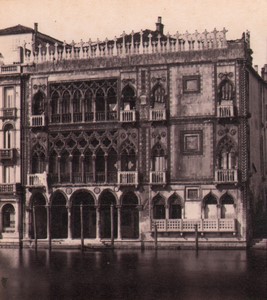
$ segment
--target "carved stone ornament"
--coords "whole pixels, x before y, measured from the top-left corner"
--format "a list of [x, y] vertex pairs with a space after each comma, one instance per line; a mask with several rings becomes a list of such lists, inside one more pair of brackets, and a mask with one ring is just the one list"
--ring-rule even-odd
[[70, 195], [71, 193], [72, 195], [72, 188], [66, 188], [66, 194]]

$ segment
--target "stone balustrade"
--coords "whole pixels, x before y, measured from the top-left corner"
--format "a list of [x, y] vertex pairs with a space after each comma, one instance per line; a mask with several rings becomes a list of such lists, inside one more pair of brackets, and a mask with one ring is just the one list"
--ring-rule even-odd
[[93, 42], [90, 39], [87, 43], [81, 40], [79, 43], [72, 42], [71, 44], [63, 43], [63, 45], [56, 43], [52, 45], [47, 43], [45, 46], [39, 45], [37, 51], [32, 51], [32, 45], [25, 45], [24, 50], [24, 63], [33, 63], [51, 62], [63, 60], [84, 59], [99, 57], [123, 57], [131, 55], [137, 55], [159, 53], [163, 53], [187, 51], [195, 51], [209, 49], [227, 48], [226, 31], [225, 27], [222, 31], [217, 31], [215, 28], [211, 33], [205, 30], [202, 34], [196, 31], [192, 34], [187, 32], [184, 34], [177, 33], [174, 35], [167, 34], [165, 37], [159, 34], [156, 38], [151, 34], [154, 32], [142, 31], [142, 30], [138, 33], [133, 32], [127, 36], [124, 31], [120, 38], [117, 39], [116, 37], [112, 40], [99, 41]]
[[199, 226], [198, 227], [198, 232], [236, 232], [236, 219], [152, 219], [152, 231], [156, 230], [155, 229], [155, 224], [157, 227], [157, 232], [195, 232], [195, 225]]

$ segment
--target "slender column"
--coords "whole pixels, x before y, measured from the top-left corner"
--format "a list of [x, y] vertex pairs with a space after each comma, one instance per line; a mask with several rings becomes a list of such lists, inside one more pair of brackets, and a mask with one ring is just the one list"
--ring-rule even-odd
[[118, 232], [117, 235], [117, 239], [120, 240], [122, 239], [121, 230], [121, 208], [122, 208], [119, 204], [117, 207], [117, 231]]
[[169, 205], [165, 205], [165, 219], [169, 219]]
[[82, 114], [82, 122], [86, 121], [85, 120], [85, 111], [86, 113], [85, 104], [85, 99], [83, 96], [80, 100], [80, 106], [81, 104], [80, 111]]
[[143, 206], [141, 205], [139, 205], [137, 206], [139, 218], [138, 222], [139, 234], [139, 239], [141, 237], [141, 233], [142, 233], [140, 224], [141, 224], [140, 220], [141, 221]]
[[80, 172], [81, 170], [81, 182], [84, 183], [85, 182], [84, 169], [84, 155], [83, 153], [80, 157], [80, 162], [81, 168]]
[[0, 235], [2, 233], [3, 227], [2, 214], [1, 212], [0, 214]]
[[30, 224], [30, 218], [31, 210], [28, 206], [26, 209], [25, 218], [25, 238], [27, 239], [29, 238]]
[[37, 231], [36, 216], [36, 210], [34, 205], [33, 207], [33, 217], [34, 233], [35, 249], [36, 251], [37, 249]]
[[61, 181], [61, 171], [60, 166], [61, 156], [58, 156], [57, 159], [57, 165], [58, 179], [59, 184]]
[[[71, 124], [74, 120], [74, 115], [73, 102], [74, 98], [72, 95], [70, 98], [70, 109], [69, 114], [70, 112], [71, 118], [70, 122]], [[74, 48], [73, 49], [74, 51]], [[73, 53], [74, 55], [74, 52]]]
[[71, 223], [71, 207], [69, 206], [67, 206], [68, 216], [68, 239], [72, 239]]
[[93, 182], [96, 182], [96, 156], [94, 153], [92, 156], [93, 171]]
[[113, 247], [114, 243], [114, 205], [112, 204], [111, 203], [110, 210], [111, 226], [111, 244]]
[[73, 157], [71, 154], [69, 157], [69, 182], [73, 182], [72, 165], [73, 161]]
[[92, 104], [93, 118], [94, 123], [96, 120], [96, 96], [94, 95], [92, 99]]
[[47, 238], [49, 242], [49, 250], [51, 250], [51, 207], [50, 205], [46, 205], [47, 215]]
[[100, 215], [100, 208], [98, 205], [96, 208], [96, 239], [100, 239], [101, 238], [100, 233], [101, 224]]
[[83, 206], [81, 203], [80, 208], [80, 219], [81, 235], [81, 249], [83, 252], [84, 246], [84, 228], [82, 227], [84, 227], [83, 223], [84, 225], [83, 214]]
[[15, 211], [16, 212], [15, 217], [15, 231], [19, 236], [19, 219], [20, 221], [19, 212], [20, 214], [19, 210], [19, 206], [17, 203]]
[[109, 120], [108, 119], [108, 109], [107, 100], [108, 100], [107, 96], [104, 96], [105, 111], [104, 114], [105, 112], [105, 121]]
[[105, 183], [109, 182], [108, 181], [108, 155], [105, 153], [104, 157], [105, 161]]
[[217, 204], [217, 219], [220, 219], [221, 217], [221, 205], [219, 204]]

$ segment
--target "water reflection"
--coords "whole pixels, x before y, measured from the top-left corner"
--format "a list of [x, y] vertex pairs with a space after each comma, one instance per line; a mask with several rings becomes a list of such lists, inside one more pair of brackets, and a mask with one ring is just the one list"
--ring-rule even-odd
[[80, 251], [71, 251], [55, 250], [51, 252], [44, 250], [25, 250], [0, 249], [0, 299], [17, 299], [21, 300], [44, 299], [158, 299], [255, 299], [266, 299], [267, 261], [266, 252], [262, 251], [255, 252], [237, 251], [199, 251], [197, 256], [195, 251], [128, 251], [124, 250], [108, 251], [87, 251], [82, 254]]

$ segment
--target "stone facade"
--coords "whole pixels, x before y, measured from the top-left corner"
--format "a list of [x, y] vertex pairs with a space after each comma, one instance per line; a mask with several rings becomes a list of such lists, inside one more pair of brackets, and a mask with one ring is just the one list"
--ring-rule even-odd
[[156, 237], [161, 245], [188, 245], [194, 243], [196, 226], [198, 231], [200, 244], [208, 246], [222, 246], [245, 247], [249, 241], [256, 207], [265, 203], [264, 179], [265, 173], [265, 116], [262, 112], [266, 97], [266, 84], [251, 66], [249, 34], [244, 34], [240, 40], [226, 41], [226, 30], [191, 34], [164, 35], [160, 18], [155, 31], [147, 30], [137, 33], [123, 34], [121, 38], [112, 40], [66, 44], [56, 40], [47, 43], [48, 37], [33, 31], [35, 42], [33, 49], [27, 44], [22, 48], [23, 57], [19, 65], [0, 65], [1, 127], [1, 193], [0, 198], [2, 243], [8, 242], [12, 238], [26, 246], [35, 239], [44, 244], [79, 245], [82, 234], [87, 245], [112, 242], [116, 246], [139, 245], [145, 246], [155, 242]]

